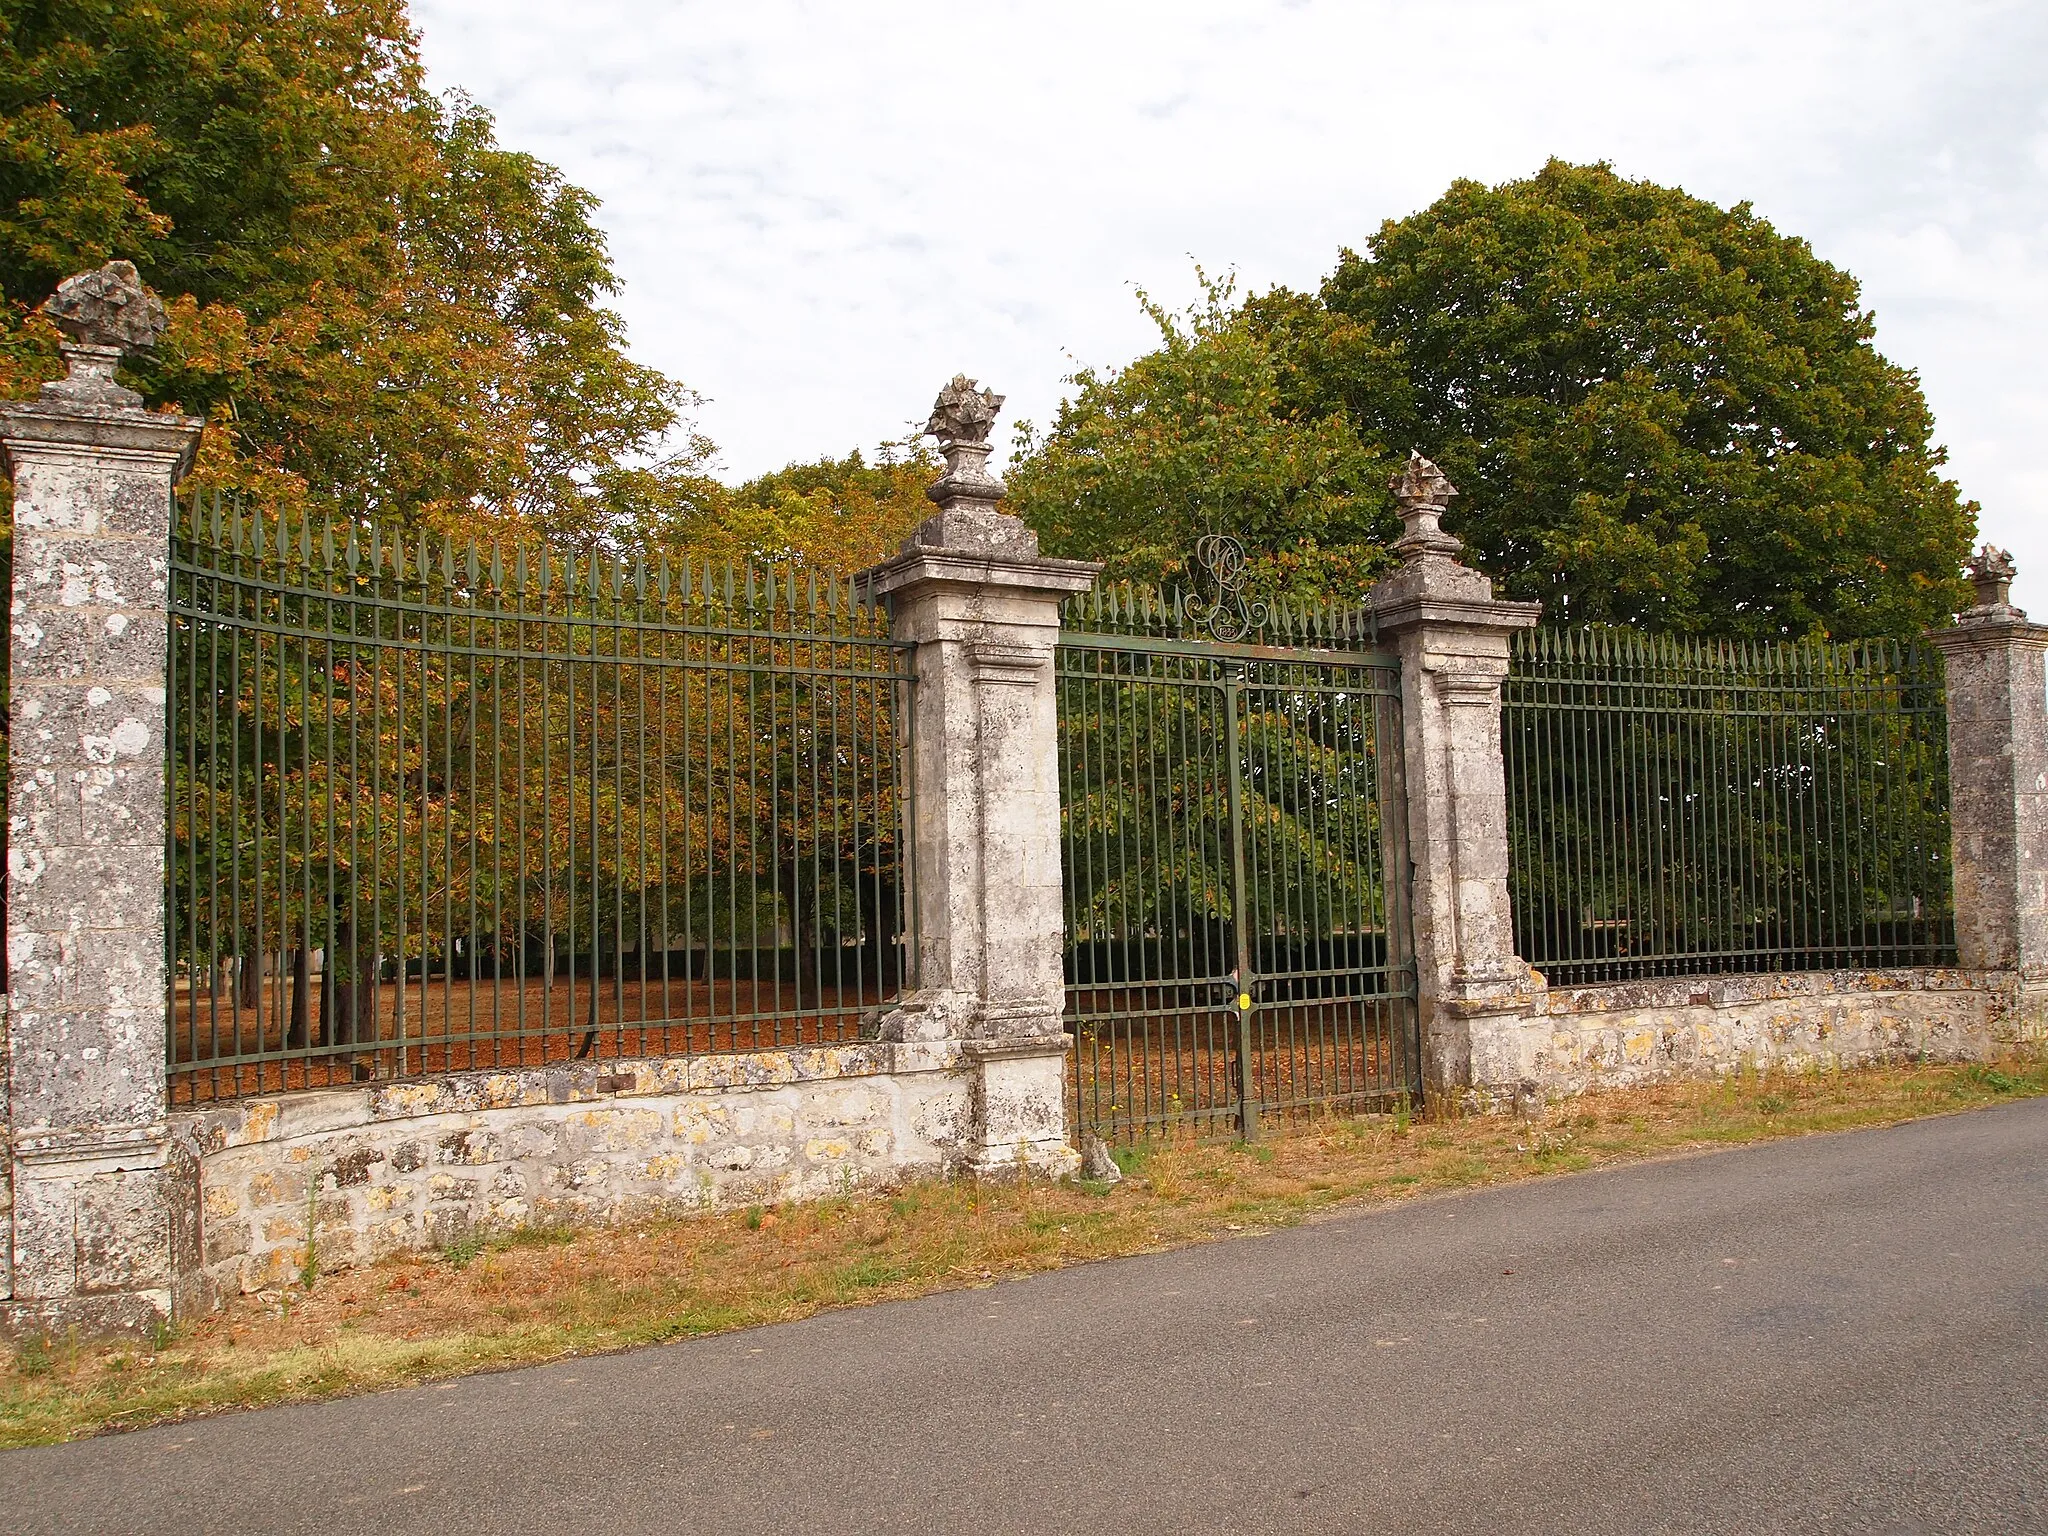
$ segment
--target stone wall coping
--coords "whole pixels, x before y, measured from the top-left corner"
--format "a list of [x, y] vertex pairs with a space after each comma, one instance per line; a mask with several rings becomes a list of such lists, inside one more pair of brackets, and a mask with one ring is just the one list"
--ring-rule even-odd
[[989, 1038], [973, 1038], [961, 1042], [960, 1049], [967, 1058], [979, 1060], [991, 1060], [1045, 1056], [1062, 1056], [1074, 1048], [1074, 1038], [1063, 1031], [1053, 1033]]
[[1573, 987], [1551, 986], [1544, 1012], [1552, 1016], [1623, 1012], [1646, 1008], [1725, 1007], [1802, 997], [1877, 994], [1913, 991], [1994, 991], [2009, 982], [2005, 976], [1953, 968], [1906, 968], [1661, 978], [1601, 983]]
[[780, 1088], [803, 1083], [949, 1071], [961, 1062], [960, 1041], [868, 1042], [689, 1057], [571, 1062], [433, 1074], [416, 1078], [252, 1096], [223, 1105], [180, 1111], [171, 1117], [173, 1132], [193, 1138], [200, 1153], [372, 1125], [509, 1108], [599, 1103], [646, 1098]]

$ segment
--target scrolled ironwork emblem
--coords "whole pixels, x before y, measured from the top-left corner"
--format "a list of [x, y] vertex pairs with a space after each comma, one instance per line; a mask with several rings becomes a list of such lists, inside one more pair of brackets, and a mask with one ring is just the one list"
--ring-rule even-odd
[[1243, 544], [1233, 535], [1212, 532], [1197, 541], [1188, 568], [1193, 594], [1185, 609], [1188, 619], [1215, 640], [1226, 643], [1240, 640], [1266, 624], [1269, 605], [1246, 598], [1244, 587], [1249, 561]]

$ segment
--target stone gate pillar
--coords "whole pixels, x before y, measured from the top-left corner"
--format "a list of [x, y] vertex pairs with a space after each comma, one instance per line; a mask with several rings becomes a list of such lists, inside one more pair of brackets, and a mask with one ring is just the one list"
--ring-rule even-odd
[[1986, 546], [1966, 566], [1978, 600], [1951, 627], [1931, 631], [1928, 638], [1945, 655], [1956, 939], [1959, 963], [1964, 969], [2004, 974], [2017, 1007], [2010, 1031], [2038, 1039], [2048, 1032], [2048, 668], [2048, 627], [2034, 624], [2007, 600], [2015, 569], [2008, 553]]
[[1532, 1018], [1542, 981], [1515, 953], [1508, 890], [1508, 843], [1501, 735], [1501, 685], [1508, 667], [1508, 635], [1537, 621], [1540, 604], [1495, 600], [1490, 579], [1456, 559], [1463, 545], [1437, 525], [1455, 490], [1437, 467], [1415, 453], [1392, 483], [1405, 531], [1393, 546], [1403, 565], [1369, 592], [1365, 603], [1401, 655], [1405, 760], [1414, 934], [1425, 1084], [1436, 1093], [1508, 1095], [1534, 1075], [1537, 1027]]
[[895, 637], [915, 648], [910, 744], [912, 908], [916, 925], [916, 986], [883, 1024], [885, 1039], [957, 1041], [976, 1072], [974, 1124], [965, 1134], [964, 1161], [975, 1169], [998, 1173], [1019, 1166], [1065, 1173], [1076, 1164], [1067, 1138], [1062, 963], [1063, 934], [1059, 791], [1053, 658], [1063, 599], [1092, 585], [1099, 565], [1041, 557], [1035, 532], [997, 507], [1005, 487], [985, 469], [988, 433], [1002, 399], [958, 376], [940, 395], [927, 430], [940, 439], [948, 471], [927, 493], [940, 509], [917, 528], [900, 553], [868, 574], [870, 589], [888, 599]]
[[193, 455], [201, 423], [142, 410], [141, 396], [115, 382], [122, 352], [152, 344], [164, 326], [163, 312], [127, 262], [68, 280], [45, 308], [67, 333], [68, 378], [44, 386], [39, 401], [0, 406], [0, 439], [15, 489], [7, 897], [10, 1221], [6, 1318], [12, 1329], [144, 1329], [183, 1306], [179, 1276], [197, 1273], [196, 1171], [174, 1149], [166, 1131], [165, 677], [171, 488]]

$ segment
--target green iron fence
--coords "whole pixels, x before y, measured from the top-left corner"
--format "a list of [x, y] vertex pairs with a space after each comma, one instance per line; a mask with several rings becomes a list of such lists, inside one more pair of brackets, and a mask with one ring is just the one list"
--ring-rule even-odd
[[1557, 985], [1663, 976], [1953, 964], [1944, 680], [1937, 652], [1896, 642], [1760, 643], [1685, 641], [1610, 629], [1526, 632], [1516, 638], [1504, 691], [1503, 736], [1508, 788], [1513, 898], [1518, 951]]
[[1224, 604], [1115, 587], [1070, 601], [1057, 658], [1069, 1026], [1076, 1036], [1075, 1128], [1113, 1138], [1185, 1130], [1256, 1132], [1260, 1117], [1327, 1108], [1357, 1112], [1409, 1097], [1418, 1083], [1401, 788], [1399, 672], [1350, 615], [1245, 609], [1228, 622]]
[[217, 500], [180, 507], [173, 541], [170, 706], [171, 1085], [174, 1103], [420, 1072], [793, 1045], [851, 1038], [900, 985], [909, 943], [903, 846], [907, 659], [846, 579], [805, 572], [632, 562], [398, 538], [373, 526], [276, 520]]

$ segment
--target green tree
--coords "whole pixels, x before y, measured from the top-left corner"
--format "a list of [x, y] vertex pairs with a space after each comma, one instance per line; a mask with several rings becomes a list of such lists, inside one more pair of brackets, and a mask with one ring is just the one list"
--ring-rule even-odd
[[1491, 188], [1461, 180], [1430, 208], [1382, 227], [1363, 254], [1347, 251], [1320, 291], [1332, 343], [1296, 347], [1295, 401], [1436, 457], [1463, 493], [1449, 522], [1512, 596], [1544, 600], [1551, 622], [1628, 622], [1673, 631], [1759, 636], [1910, 634], [1954, 611], [1976, 511], [1939, 472], [1944, 460], [1916, 375], [1879, 355], [1857, 281], [1740, 204], [1730, 209], [1610, 169], [1551, 161], [1534, 177]]
[[1759, 637], [1908, 635], [1939, 621], [1965, 598], [1955, 572], [1973, 534], [1975, 510], [1948, 480], [1916, 376], [1877, 353], [1856, 281], [1740, 204], [1731, 210], [1612, 170], [1552, 161], [1534, 177], [1492, 188], [1461, 180], [1427, 210], [1383, 226], [1362, 254], [1346, 250], [1317, 294], [1278, 289], [1237, 302], [1228, 284], [1203, 283], [1203, 299], [1183, 317], [1144, 300], [1163, 344], [1119, 371], [1082, 370], [1048, 434], [1020, 430], [1011, 480], [1019, 507], [1057, 552], [1109, 560], [1112, 576], [1166, 580], [1197, 533], [1218, 525], [1246, 539], [1267, 589], [1327, 599], [1353, 594], [1386, 567], [1383, 546], [1396, 532], [1383, 487], [1390, 462], [1413, 446], [1439, 461], [1462, 492], [1447, 523], [1511, 596], [1544, 600], [1549, 622], [1620, 622], [1668, 631]]
[[1198, 536], [1215, 528], [1239, 535], [1252, 555], [1251, 580], [1261, 592], [1326, 601], [1334, 590], [1360, 594], [1386, 563], [1382, 545], [1399, 531], [1385, 489], [1388, 462], [1377, 446], [1361, 438], [1342, 409], [1306, 410], [1290, 404], [1281, 391], [1289, 366], [1271, 331], [1255, 323], [1259, 309], [1234, 304], [1234, 283], [1199, 274], [1203, 297], [1179, 315], [1141, 293], [1139, 301], [1160, 332], [1161, 346], [1119, 371], [1080, 370], [1049, 431], [1040, 436], [1028, 421], [1018, 423], [1010, 482], [1012, 506], [1036, 529], [1050, 554], [1106, 560], [1108, 580], [1171, 581]]

